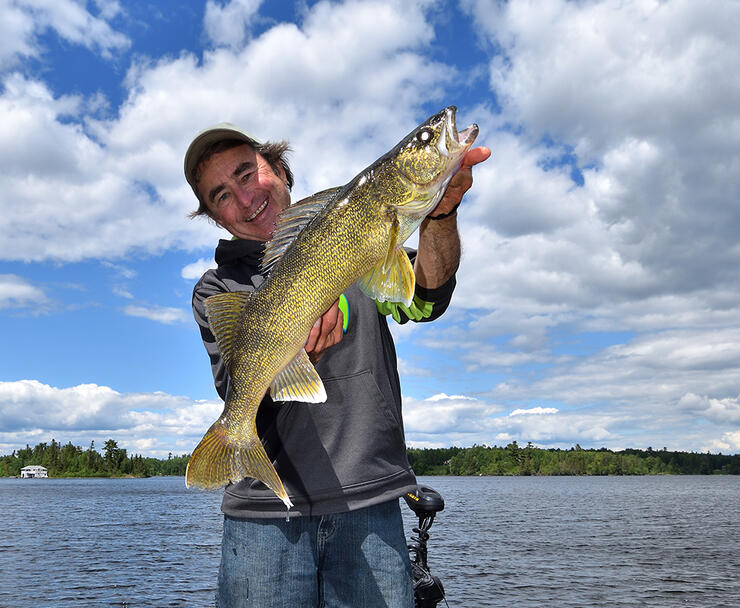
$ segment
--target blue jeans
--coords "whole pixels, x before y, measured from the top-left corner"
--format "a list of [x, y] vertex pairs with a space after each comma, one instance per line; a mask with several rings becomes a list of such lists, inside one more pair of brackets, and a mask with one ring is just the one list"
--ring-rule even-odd
[[399, 504], [396, 500], [367, 508], [339, 514], [291, 518], [288, 523], [283, 519], [237, 519], [225, 516], [222, 544], [222, 557], [218, 581], [217, 606], [221, 608], [274, 607], [309, 608], [373, 608], [378, 607], [413, 608], [413, 588], [410, 564]]

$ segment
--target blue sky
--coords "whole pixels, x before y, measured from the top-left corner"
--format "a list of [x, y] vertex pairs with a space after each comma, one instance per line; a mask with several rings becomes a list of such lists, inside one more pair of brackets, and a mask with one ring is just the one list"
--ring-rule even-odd
[[718, 1], [710, 14], [694, 2], [517, 0], [293, 2], [77, 1], [3, 0], [0, 33], [0, 242], [0, 454], [53, 438], [83, 446], [113, 438], [130, 451], [155, 456], [190, 452], [221, 408], [190, 310], [191, 286], [210, 264], [221, 229], [186, 217], [196, 203], [182, 175], [182, 155], [194, 133], [223, 119], [241, 125], [259, 138], [291, 141], [296, 198], [348, 181], [428, 115], [455, 103], [460, 125], [480, 124], [479, 144], [492, 148], [493, 158], [475, 169], [475, 183], [459, 213], [464, 254], [453, 304], [443, 318], [432, 325], [394, 327], [402, 379], [407, 440], [414, 447], [528, 442], [544, 447], [660, 448], [737, 453], [740, 446], [740, 82], [734, 75], [740, 59], [740, 5]]

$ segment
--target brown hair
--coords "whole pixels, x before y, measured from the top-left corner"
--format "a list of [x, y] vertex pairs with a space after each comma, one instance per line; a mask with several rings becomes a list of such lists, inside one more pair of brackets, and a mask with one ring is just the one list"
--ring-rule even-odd
[[290, 149], [289, 144], [285, 141], [269, 142], [253, 145], [236, 138], [227, 138], [216, 142], [206, 148], [197, 160], [192, 181], [196, 186], [196, 193], [199, 203], [198, 209], [190, 213], [188, 217], [192, 218], [204, 215], [212, 217], [210, 211], [197, 188], [200, 177], [200, 168], [202, 164], [216, 154], [241, 145], [251, 145], [254, 150], [262, 156], [276, 174], [278, 174], [278, 167], [282, 168], [286, 176], [286, 185], [290, 191], [294, 182], [294, 178], [286, 157]]

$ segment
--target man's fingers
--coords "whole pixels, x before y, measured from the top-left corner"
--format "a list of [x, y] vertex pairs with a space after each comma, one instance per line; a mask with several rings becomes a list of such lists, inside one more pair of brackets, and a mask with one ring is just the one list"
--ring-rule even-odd
[[338, 306], [338, 301], [335, 302], [314, 324], [309, 334], [305, 347], [306, 351], [317, 359], [326, 349], [341, 341], [342, 333], [343, 316]]
[[491, 155], [491, 150], [486, 147], [477, 147], [469, 150], [463, 159], [461, 167], [471, 167], [488, 159]]
[[305, 346], [305, 350], [310, 353], [315, 349], [321, 332], [322, 320], [321, 316], [314, 324], [310, 332], [307, 340]]

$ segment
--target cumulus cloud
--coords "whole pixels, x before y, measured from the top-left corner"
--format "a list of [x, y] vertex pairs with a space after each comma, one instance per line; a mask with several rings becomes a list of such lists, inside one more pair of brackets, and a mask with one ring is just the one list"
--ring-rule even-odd
[[544, 408], [539, 406], [534, 408], [524, 409], [516, 409], [509, 414], [509, 416], [539, 415], [552, 414], [557, 414], [559, 410], [556, 408]]
[[[535, 2], [527, 0], [496, 4], [471, 0], [466, 3], [486, 39], [503, 51], [490, 61], [490, 84], [504, 110], [489, 125], [519, 125], [515, 136], [507, 130], [492, 140], [496, 160], [480, 171], [487, 205], [478, 205], [470, 216], [486, 223], [480, 239], [508, 268], [492, 268], [486, 283], [544, 303], [555, 301], [578, 307], [670, 293], [681, 297], [737, 279], [738, 251], [734, 244], [740, 220], [732, 202], [740, 184], [740, 173], [727, 170], [739, 166], [740, 85], [718, 75], [732, 71], [740, 56], [730, 24], [740, 19], [740, 7], [726, 3], [710, 16], [693, 2]], [[571, 180], [573, 167], [579, 171], [583, 185]]]
[[[7, 169], [0, 178], [3, 196], [0, 200], [0, 230], [4, 236], [0, 244], [0, 259], [34, 261], [49, 259], [72, 261], [95, 257], [120, 256], [135, 248], [161, 252], [178, 234], [162, 234], [162, 227], [180, 224], [181, 235], [193, 229], [198, 232], [209, 228], [187, 224], [184, 205], [152, 204], [150, 189], [141, 181], [125, 175], [118, 165], [122, 161], [85, 134], [80, 124], [70, 119], [78, 116], [80, 99], [72, 97], [55, 97], [45, 84], [12, 73], [4, 79], [4, 91], [0, 95], [0, 108], [5, 118], [0, 125], [0, 159]], [[15, 211], [19, 208], [25, 209], [21, 215]], [[25, 135], [22, 139], [17, 138], [20, 131]]]
[[214, 46], [225, 46], [234, 49], [241, 47], [249, 31], [250, 22], [256, 14], [263, 0], [232, 0], [223, 5], [213, 0], [209, 0], [206, 5], [204, 20], [204, 26], [206, 34]]
[[198, 280], [208, 269], [215, 268], [216, 264], [214, 260], [202, 258], [182, 268], [181, 273], [182, 278], [188, 280]]
[[[700, 433], [688, 430], [697, 419], [707, 423], [714, 446], [732, 446], [737, 416], [740, 279], [739, 214], [735, 199], [740, 187], [740, 81], [732, 78], [740, 52], [735, 40], [740, 7], [722, 2], [708, 12], [689, 0], [565, 2], [463, 0], [487, 58], [489, 95], [459, 118], [481, 124], [480, 142], [493, 148], [493, 159], [474, 169], [476, 183], [459, 211], [464, 255], [452, 308], [432, 332], [409, 325], [391, 330], [404, 347], [422, 346], [446, 354], [448, 376], [475, 372], [479, 386], [490, 373], [490, 385], [477, 398], [408, 399], [410, 430], [417, 441], [479, 441], [508, 437], [558, 442], [567, 436], [609, 442], [634, 425], [692, 448], [709, 444]], [[428, 103], [445, 104], [459, 68], [441, 61], [433, 50], [435, 27], [431, 2], [320, 2], [304, 7], [299, 23], [275, 23], [256, 34], [261, 4], [256, 1], [208, 2], [203, 27], [211, 45], [202, 55], [188, 52], [158, 59], [137, 55], [127, 72], [125, 101], [110, 118], [95, 113], [107, 103], [103, 97], [61, 94], [38, 77], [12, 71], [19, 61], [40, 56], [39, 36], [51, 28], [63, 39], [104, 56], [126, 49], [127, 40], [110, 25], [121, 8], [116, 2], [98, 2], [97, 16], [71, 0], [36, 3], [18, 0], [8, 4], [0, 30], [0, 164], [0, 259], [14, 261], [72, 261], [208, 247], [223, 233], [209, 222], [185, 220], [197, 203], [182, 177], [182, 154], [193, 134], [205, 125], [229, 119], [263, 138], [291, 140], [296, 197], [347, 181], [415, 124]], [[44, 290], [13, 275], [0, 307], [35, 306]], [[166, 323], [190, 317], [177, 309], [131, 306], [125, 312]], [[577, 344], [581, 337], [602, 332], [623, 334], [612, 343]], [[196, 280], [209, 263], [201, 259], [181, 269], [182, 278]], [[418, 358], [402, 357], [402, 371], [424, 377]], [[422, 406], [441, 413], [435, 425], [421, 414]], [[558, 412], [533, 412], [541, 402], [556, 403]], [[120, 285], [117, 293], [131, 300], [131, 291]]]
[[221, 401], [193, 401], [188, 398], [160, 393], [120, 393], [106, 386], [87, 384], [63, 388], [52, 386], [33, 380], [23, 380], [14, 382], [0, 382], [0, 416], [4, 422], [0, 436], [0, 450], [5, 453], [27, 442], [31, 445], [54, 438], [60, 441], [71, 441], [86, 448], [90, 440], [102, 441], [113, 437], [122, 448], [159, 457], [166, 456], [168, 452], [179, 453], [190, 452], [208, 427], [219, 415], [223, 406]]
[[736, 453], [740, 452], [740, 431], [726, 432], [718, 439], [716, 439], [703, 446], [702, 451], [731, 453]]
[[[0, 130], [0, 159], [7, 168], [1, 179], [0, 228], [7, 236], [0, 246], [0, 258], [8, 260], [47, 260], [74, 261], [97, 257], [116, 258], [135, 250], [156, 253], [175, 247], [191, 250], [211, 245], [222, 232], [209, 222], [185, 219], [196, 203], [182, 176], [182, 155], [192, 135], [209, 124], [229, 120], [255, 132], [259, 138], [288, 139], [295, 145], [296, 197], [344, 182], [390, 147], [418, 120], [419, 106], [439, 96], [450, 69], [424, 56], [430, 27], [418, 3], [350, 2], [339, 5], [319, 3], [307, 10], [302, 25], [282, 23], [270, 28], [238, 50], [220, 47], [203, 53], [202, 59], [190, 53], [154, 61], [138, 56], [125, 77], [129, 95], [114, 119], [100, 120], [83, 112], [95, 100], [54, 94], [44, 82], [16, 73], [6, 74], [0, 100], [4, 129]], [[257, 4], [233, 3], [222, 7], [212, 4], [212, 14], [250, 13]], [[8, 212], [10, 204], [28, 210], [22, 215]], [[22, 142], [17, 139], [19, 129], [25, 134]]]
[[[638, 410], [659, 407], [667, 416], [681, 403], [695, 403], [696, 395], [719, 400], [734, 399], [740, 392], [740, 358], [738, 358], [737, 345], [740, 341], [740, 329], [733, 330], [670, 331], [642, 336], [623, 344], [610, 346], [587, 358], [572, 358], [555, 367], [549, 375], [526, 386], [522, 384], [514, 385], [503, 383], [495, 388], [492, 394], [500, 398], [509, 398], [513, 395], [532, 397], [539, 394], [569, 404], [614, 402]], [[700, 409], [708, 410], [708, 406], [703, 405]]]
[[677, 406], [682, 410], [720, 423], [727, 423], [736, 424], [740, 423], [740, 396], [718, 399], [705, 396], [699, 396], [692, 393], [688, 393], [679, 399]]
[[570, 447], [576, 442], [605, 445], [619, 438], [614, 431], [621, 423], [620, 416], [610, 413], [563, 412], [551, 407], [518, 408], [508, 414], [505, 407], [495, 402], [458, 395], [438, 394], [422, 400], [404, 397], [404, 420], [409, 444], [414, 447], [441, 447], [449, 445], [492, 445], [499, 442], [507, 443], [514, 439], [549, 447]]
[[[715, 425], [718, 438], [732, 424], [738, 392], [737, 348], [740, 293], [740, 251], [736, 243], [740, 216], [734, 203], [740, 184], [740, 140], [740, 84], [718, 75], [732, 73], [740, 54], [730, 24], [740, 20], [740, 7], [726, 3], [710, 15], [690, 2], [536, 2], [525, 0], [504, 3], [470, 0], [462, 3], [474, 19], [485, 48], [492, 49], [488, 79], [497, 101], [495, 112], [482, 106], [474, 111], [494, 158], [474, 171], [476, 183], [460, 213], [464, 253], [454, 305], [466, 309], [452, 320], [457, 337], [448, 353], [460, 352], [469, 372], [512, 373], [512, 378], [495, 382], [487, 398], [527, 404], [541, 399], [593, 408], [613, 404], [614, 412], [644, 426], [659, 417], [669, 429], [662, 433], [669, 445], [679, 427], [686, 444], [697, 450], [702, 444], [700, 435], [688, 430], [696, 416]], [[583, 346], [591, 332], [621, 333], [617, 345]], [[687, 392], [700, 396], [689, 414]]]
[[157, 322], [165, 324], [184, 323], [188, 323], [192, 320], [189, 314], [182, 309], [169, 307], [153, 306], [150, 307], [137, 305], [129, 305], [124, 308], [123, 313], [129, 316], [145, 318]]
[[95, 16], [88, 11], [84, 4], [73, 0], [11, 0], [2, 4], [3, 18], [0, 27], [0, 69], [15, 65], [23, 58], [37, 57], [44, 51], [39, 41], [39, 36], [47, 30], [52, 30], [61, 38], [67, 42], [100, 52], [104, 57], [110, 57], [115, 52], [128, 48], [130, 41], [125, 35], [112, 28], [108, 22], [121, 11], [117, 2], [97, 2], [99, 9], [99, 15]]
[[36, 311], [42, 310], [49, 304], [49, 300], [43, 290], [25, 279], [16, 275], [10, 274], [0, 274], [0, 310], [5, 309], [17, 308], [24, 309], [32, 309]]
[[457, 395], [449, 396], [445, 394], [438, 394], [426, 399], [420, 400], [409, 397], [404, 397], [404, 422], [407, 434], [412, 445], [428, 442], [435, 434], [437, 440], [443, 443], [449, 436], [464, 436], [477, 435], [485, 431], [486, 427], [490, 425], [491, 416], [500, 409], [496, 406], [470, 397]]

